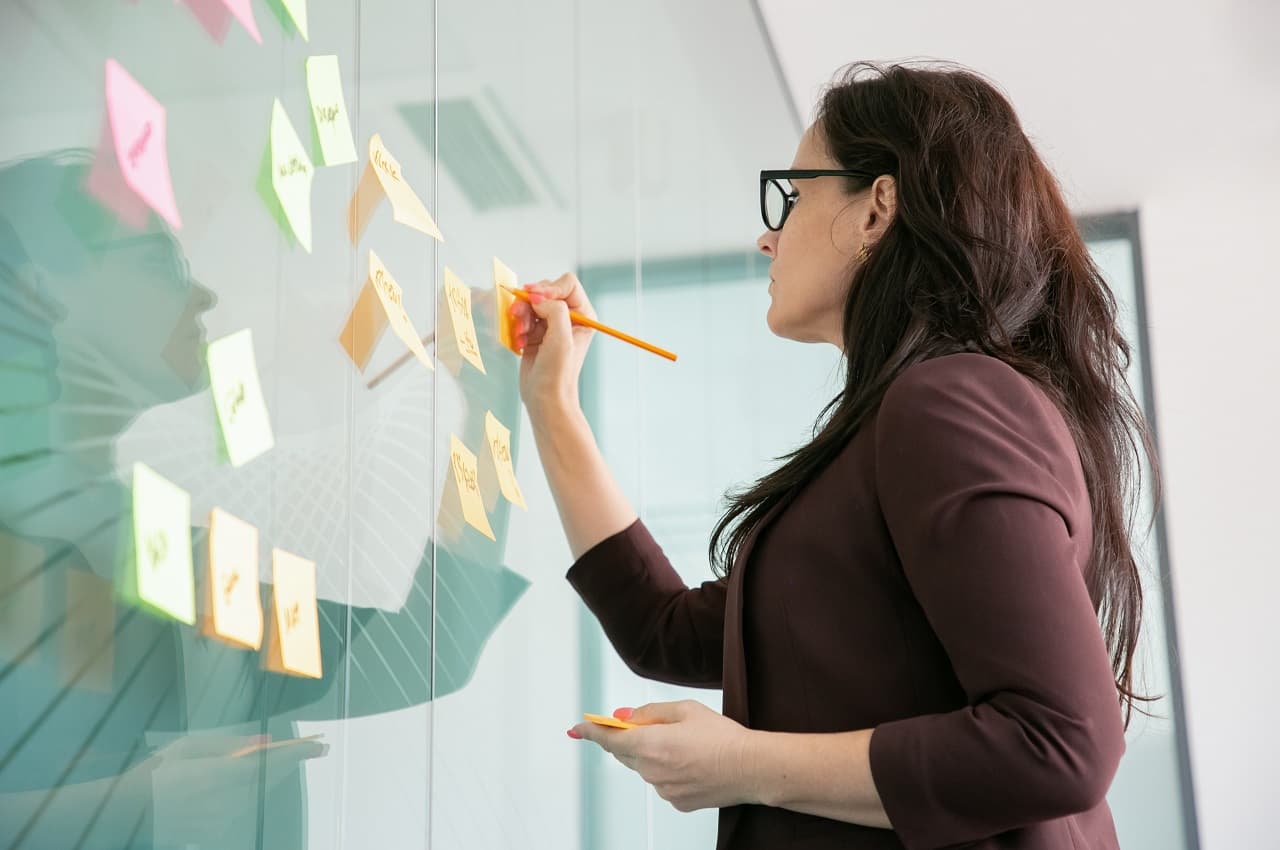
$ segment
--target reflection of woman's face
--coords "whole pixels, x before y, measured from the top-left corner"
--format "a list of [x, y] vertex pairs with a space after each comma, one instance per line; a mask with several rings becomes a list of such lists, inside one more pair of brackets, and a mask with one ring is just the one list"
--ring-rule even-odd
[[183, 398], [204, 385], [203, 351], [208, 338], [199, 317], [216, 303], [213, 293], [193, 280], [176, 239], [158, 227], [149, 232], [121, 235], [106, 242], [88, 246], [88, 262], [62, 290], [66, 319], [59, 332], [82, 335], [105, 360], [93, 366], [126, 376], [129, 383], [145, 388], [159, 403]]

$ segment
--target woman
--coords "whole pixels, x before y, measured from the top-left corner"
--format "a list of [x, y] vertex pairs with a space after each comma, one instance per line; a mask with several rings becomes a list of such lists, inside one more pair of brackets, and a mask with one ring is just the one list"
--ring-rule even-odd
[[524, 337], [521, 389], [576, 563], [567, 574], [631, 669], [655, 680], [724, 688], [724, 717], [692, 701], [619, 711], [642, 727], [620, 731], [581, 723], [568, 734], [593, 740], [641, 775], [680, 810], [720, 807], [720, 848], [1115, 848], [1118, 841], [1104, 797], [1123, 753], [1142, 596], [1125, 518], [1145, 426], [1124, 380], [1130, 352], [1117, 327], [1115, 301], [1089, 256], [1055, 181], [1029, 143], [1009, 103], [990, 83], [962, 69], [861, 63], [830, 87], [798, 148], [792, 172], [762, 173], [763, 233], [757, 246], [771, 261], [769, 328], [786, 339], [836, 344], [844, 353], [845, 383], [806, 444], [748, 490], [734, 495], [711, 540], [719, 580], [685, 588], [614, 482], [578, 406], [578, 377], [592, 332], [569, 324], [567, 309], [592, 313], [582, 285], [571, 275], [529, 287], [533, 303], [512, 308]]

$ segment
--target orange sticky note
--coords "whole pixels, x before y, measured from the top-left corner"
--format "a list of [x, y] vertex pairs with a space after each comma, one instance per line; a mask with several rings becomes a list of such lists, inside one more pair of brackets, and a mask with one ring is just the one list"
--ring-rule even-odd
[[395, 221], [416, 229], [440, 241], [444, 241], [443, 237], [425, 205], [410, 186], [399, 163], [383, 145], [380, 135], [375, 133], [369, 141], [369, 160], [348, 210], [349, 235], [353, 245], [357, 242], [384, 197], [390, 201]]
[[127, 186], [177, 230], [182, 226], [174, 196], [167, 157], [165, 108], [116, 61], [109, 58], [106, 63], [106, 101], [112, 141], [119, 169]]
[[442, 500], [439, 524], [443, 533], [452, 540], [460, 536], [464, 522], [490, 539], [496, 540], [492, 527], [488, 521], [483, 498], [481, 494], [476, 457], [455, 435], [450, 434], [450, 464], [449, 475]]
[[640, 724], [625, 721], [612, 717], [588, 713], [584, 713], [584, 718], [593, 724], [621, 729], [630, 729], [637, 728]]
[[404, 308], [402, 289], [374, 252], [369, 252], [369, 275], [339, 337], [339, 342], [360, 370], [365, 368], [375, 346], [389, 324], [395, 333], [426, 367], [434, 369], [421, 338]]
[[263, 632], [263, 615], [259, 593], [258, 530], [250, 524], [218, 508], [214, 508], [210, 514], [208, 572], [205, 595], [205, 613], [201, 628], [206, 635], [222, 639], [234, 645], [254, 649], [260, 648]]
[[515, 272], [495, 256], [493, 260], [497, 332], [497, 338], [502, 345], [517, 355], [522, 355], [522, 350], [516, 344], [513, 321], [509, 311], [516, 298], [507, 288], [514, 289], [518, 287], [518, 279]]
[[41, 622], [45, 610], [46, 560], [48, 556], [43, 547], [0, 530], [0, 661], [14, 661], [21, 658], [30, 663], [39, 656], [30, 650], [40, 644]]
[[480, 349], [472, 311], [471, 290], [447, 266], [444, 271], [444, 286], [442, 290], [439, 309], [447, 315], [447, 320], [439, 322], [439, 334], [436, 347], [437, 356], [454, 374], [458, 374], [464, 359], [482, 373], [486, 373]]
[[62, 668], [62, 681], [69, 687], [104, 692], [110, 692], [113, 687], [115, 647], [114, 640], [116, 624], [115, 607], [111, 583], [90, 572], [73, 569], [66, 571], [66, 621], [60, 632], [63, 639]]
[[311, 678], [322, 678], [316, 590], [316, 568], [313, 562], [279, 549], [274, 549], [272, 555], [273, 587], [272, 615], [269, 626], [268, 646], [264, 661], [267, 668], [273, 671]]

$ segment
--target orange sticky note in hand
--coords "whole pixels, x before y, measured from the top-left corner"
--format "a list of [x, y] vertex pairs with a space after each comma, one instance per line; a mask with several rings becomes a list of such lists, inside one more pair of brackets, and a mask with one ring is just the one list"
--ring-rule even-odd
[[519, 285], [517, 275], [499, 259], [493, 257], [493, 272], [495, 292], [495, 307], [498, 339], [501, 344], [516, 355], [522, 355], [522, 349], [517, 346], [513, 320], [509, 312], [516, 299], [511, 290], [517, 289]]
[[268, 647], [264, 660], [265, 666], [272, 671], [313, 678], [322, 678], [322, 665], [319, 638], [316, 585], [316, 568], [313, 562], [280, 549], [274, 549], [272, 554], [273, 586], [272, 616], [269, 625]]
[[349, 234], [352, 244], [356, 244], [384, 196], [390, 202], [395, 220], [443, 242], [443, 237], [423, 202], [410, 186], [399, 163], [385, 147], [379, 134], [374, 133], [369, 142], [369, 161], [349, 205], [348, 214]]
[[183, 225], [175, 201], [167, 155], [165, 108], [115, 60], [109, 58], [106, 63], [106, 100], [111, 139], [120, 172], [127, 186], [177, 230]]
[[593, 724], [621, 729], [628, 729], [637, 728], [640, 724], [624, 721], [617, 718], [588, 713], [584, 713], [584, 718]]
[[201, 625], [204, 634], [222, 639], [234, 645], [257, 650], [261, 645], [264, 623], [259, 593], [258, 532], [254, 526], [218, 508], [214, 508], [210, 515], [208, 572], [205, 595], [205, 615]]

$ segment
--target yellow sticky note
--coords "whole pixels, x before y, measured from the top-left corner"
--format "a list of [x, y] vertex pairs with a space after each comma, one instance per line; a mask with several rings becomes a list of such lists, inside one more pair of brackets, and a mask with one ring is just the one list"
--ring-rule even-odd
[[496, 539], [488, 520], [480, 490], [476, 456], [452, 433], [450, 439], [452, 483], [456, 491], [465, 522], [492, 540]]
[[133, 495], [134, 569], [131, 577], [136, 580], [137, 600], [154, 611], [189, 624], [195, 624], [194, 578], [190, 534], [190, 497], [186, 491], [169, 481], [144, 464], [136, 462], [133, 468]]
[[425, 350], [421, 338], [404, 308], [402, 289], [387, 270], [375, 252], [369, 251], [369, 280], [381, 304], [392, 329], [423, 364], [430, 368], [434, 368]]
[[280, 101], [275, 99], [273, 108], [270, 132], [271, 150], [271, 179], [274, 192], [279, 200], [294, 235], [307, 252], [312, 250], [311, 190], [314, 168], [305, 149]]
[[239, 467], [274, 447], [273, 432], [256, 365], [251, 330], [246, 328], [210, 343], [206, 355], [210, 377], [210, 387], [228, 458], [232, 466]]
[[583, 718], [594, 724], [621, 729], [629, 729], [636, 728], [639, 724], [621, 720], [617, 718], [589, 713], [584, 713]]
[[379, 134], [374, 134], [369, 141], [369, 161], [348, 210], [349, 235], [353, 244], [358, 241], [374, 212], [384, 197], [390, 201], [395, 220], [441, 241], [443, 237], [424, 204], [408, 183], [399, 163], [384, 146]]
[[509, 350], [518, 355], [522, 355], [522, 350], [517, 346], [512, 320], [509, 311], [516, 298], [508, 289], [516, 289], [519, 285], [516, 273], [494, 256], [493, 261], [493, 271], [495, 291], [495, 312], [497, 328], [496, 336], [500, 343]]
[[110, 583], [90, 572], [72, 569], [66, 572], [66, 621], [61, 633], [63, 639], [62, 666], [62, 681], [69, 687], [105, 692], [111, 691], [113, 684], [115, 649], [114, 639], [116, 623], [115, 606]]
[[488, 448], [488, 458], [496, 477], [499, 489], [508, 501], [526, 510], [527, 507], [515, 474], [510, 445], [510, 430], [503, 425], [491, 411], [486, 411], [485, 422], [485, 437]]
[[308, 31], [307, 4], [305, 0], [281, 0], [283, 6], [289, 15], [298, 31], [304, 40], [309, 40]]
[[444, 271], [444, 286], [443, 295], [450, 322], [437, 347], [437, 353], [441, 354], [442, 347], [448, 345], [456, 349], [459, 356], [470, 363], [482, 373], [486, 372], [481, 355], [472, 310], [470, 289], [447, 266]]
[[206, 606], [202, 629], [206, 635], [219, 638], [237, 646], [255, 649], [260, 648], [263, 632], [263, 615], [259, 593], [258, 530], [252, 525], [217, 507], [210, 513], [208, 573], [205, 596]]
[[272, 671], [319, 679], [323, 675], [319, 637], [316, 588], [316, 568], [313, 562], [280, 549], [274, 549], [272, 555], [273, 587], [272, 613], [265, 664]]
[[310, 56], [305, 63], [307, 84], [313, 119], [321, 150], [323, 165], [330, 166], [354, 162], [357, 156], [345, 102], [337, 56]]

